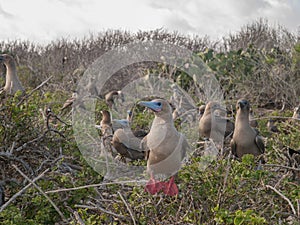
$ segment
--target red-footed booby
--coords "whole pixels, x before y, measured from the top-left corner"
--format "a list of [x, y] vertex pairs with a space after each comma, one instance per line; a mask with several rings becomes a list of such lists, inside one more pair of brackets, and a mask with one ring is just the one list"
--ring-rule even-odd
[[223, 138], [233, 134], [234, 127], [234, 123], [232, 122], [228, 119], [224, 117], [217, 115], [216, 111], [227, 111], [221, 107], [219, 103], [212, 101], [211, 101], [206, 104], [204, 112], [199, 121], [199, 136], [208, 139], [210, 138], [217, 142], [219, 142], [224, 139]]
[[124, 101], [124, 96], [122, 92], [120, 91], [112, 91], [108, 93], [105, 96], [105, 101], [109, 108], [112, 109], [112, 108], [114, 104], [114, 100], [115, 96], [121, 98], [123, 103]]
[[66, 100], [61, 109], [61, 112], [68, 108], [72, 106], [74, 102], [77, 98], [78, 94], [77, 96], [77, 92], [74, 91], [72, 94], [72, 96]]
[[2, 63], [5, 65], [6, 69], [6, 82], [4, 87], [3, 90], [5, 93], [13, 95], [14, 94], [19, 90], [23, 92], [25, 91], [17, 75], [17, 72], [16, 63], [13, 57], [7, 54], [1, 54], [0, 57], [0, 63]]
[[129, 122], [130, 121], [122, 119], [124, 120], [114, 120], [114, 123], [118, 123], [119, 124], [121, 128], [116, 130], [115, 131], [113, 136], [112, 143], [117, 152], [123, 157], [133, 160], [141, 159], [145, 159], [145, 151], [142, 150], [141, 145], [141, 138], [137, 138], [132, 131], [129, 124]]
[[[182, 161], [189, 147], [189, 146], [184, 136], [176, 130], [173, 120], [171, 107], [167, 101], [162, 99], [157, 99], [150, 101], [143, 101], [138, 103], [152, 110], [155, 115], [149, 134], [143, 138], [142, 143], [143, 149], [148, 150], [147, 159], [147, 171], [150, 175], [150, 180], [144, 189], [151, 194], [155, 194], [162, 189], [165, 194], [173, 196], [178, 194], [178, 189], [176, 184], [175, 184], [173, 175], [175, 175], [181, 167]], [[157, 181], [156, 178], [161, 177], [165, 177], [168, 176], [172, 176], [168, 182]]]
[[113, 133], [111, 117], [110, 112], [106, 110], [102, 110], [101, 112], [102, 116], [102, 120], [100, 122], [100, 128], [103, 136], [106, 137], [111, 136]]
[[265, 147], [262, 136], [259, 136], [258, 131], [251, 127], [249, 123], [249, 115], [250, 105], [248, 101], [244, 99], [241, 99], [237, 101], [236, 107], [237, 111], [235, 124], [235, 128], [233, 138], [230, 143], [232, 152], [236, 157], [241, 158], [245, 154], [252, 154], [256, 156], [263, 154], [265, 150]]

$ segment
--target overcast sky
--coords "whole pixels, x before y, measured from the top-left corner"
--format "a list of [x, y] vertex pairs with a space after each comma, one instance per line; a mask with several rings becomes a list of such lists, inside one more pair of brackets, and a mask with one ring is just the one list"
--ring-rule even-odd
[[184, 34], [198, 35], [201, 36], [207, 35], [215, 40], [231, 32], [237, 31], [244, 25], [259, 18], [266, 18], [272, 25], [280, 24], [294, 32], [298, 31], [300, 24], [300, 0], [0, 0], [0, 40], [6, 40], [23, 39], [43, 43], [63, 37], [67, 38], [71, 38], [87, 36], [91, 33], [97, 33], [109, 29], [119, 29], [132, 31], [157, 29], [158, 28], [164, 28], [172, 31], [176, 30]]

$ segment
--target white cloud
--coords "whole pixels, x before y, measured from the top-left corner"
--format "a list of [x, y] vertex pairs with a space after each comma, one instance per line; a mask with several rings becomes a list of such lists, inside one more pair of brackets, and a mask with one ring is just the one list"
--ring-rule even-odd
[[163, 27], [172, 30], [177, 30], [185, 34], [196, 34], [201, 36], [208, 35], [214, 38], [221, 37], [231, 31], [238, 31], [242, 25], [248, 23], [261, 17], [266, 18], [272, 23], [279, 23], [294, 31], [299, 26], [300, 16], [300, 1], [296, 0], [252, 0], [251, 2], [247, 0], [225, 0], [221, 1], [217, 0], [163, 0], [112, 0], [108, 1], [100, 0], [47, 0], [43, 1], [37, 0], [12, 0], [8, 1], [1, 1], [0, 6], [1, 30], [0, 39], [26, 39], [45, 42], [62, 37], [82, 37], [92, 32], [96, 33], [108, 29], [119, 29], [135, 31], [155, 29]]

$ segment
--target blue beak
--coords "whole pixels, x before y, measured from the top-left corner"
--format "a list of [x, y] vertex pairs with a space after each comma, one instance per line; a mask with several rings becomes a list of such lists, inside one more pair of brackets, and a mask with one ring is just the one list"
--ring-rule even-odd
[[113, 120], [118, 123], [124, 127], [129, 127], [129, 123], [128, 120], [124, 119], [119, 119], [121, 120]]
[[162, 110], [162, 106], [161, 102], [144, 101], [143, 101], [139, 102], [139, 105], [144, 106], [156, 112], [160, 112]]

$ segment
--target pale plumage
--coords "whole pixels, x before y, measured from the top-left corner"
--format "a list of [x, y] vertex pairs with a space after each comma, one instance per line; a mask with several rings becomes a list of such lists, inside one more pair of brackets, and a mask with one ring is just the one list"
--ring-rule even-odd
[[176, 130], [172, 117], [172, 110], [168, 102], [162, 99], [156, 99], [149, 102], [140, 102], [139, 104], [150, 109], [156, 114], [152, 124], [149, 134], [143, 139], [142, 144], [143, 148], [149, 151], [147, 163], [147, 170], [151, 177], [151, 179], [145, 189], [152, 194], [158, 192], [160, 188], [163, 188], [164, 192], [169, 195], [176, 195], [178, 192], [177, 186], [174, 182], [173, 176], [170, 181], [162, 186], [154, 180], [158, 177], [166, 177], [174, 175], [181, 167], [182, 161], [189, 147], [189, 146], [184, 136]]
[[300, 106], [296, 107], [295, 106], [292, 118], [295, 119], [300, 120]]
[[23, 87], [17, 75], [17, 72], [16, 63], [13, 57], [7, 54], [4, 54], [0, 55], [0, 63], [3, 63], [6, 67], [6, 82], [4, 87], [3, 90], [6, 94], [14, 94], [19, 90], [23, 92], [24, 92], [25, 89]]

